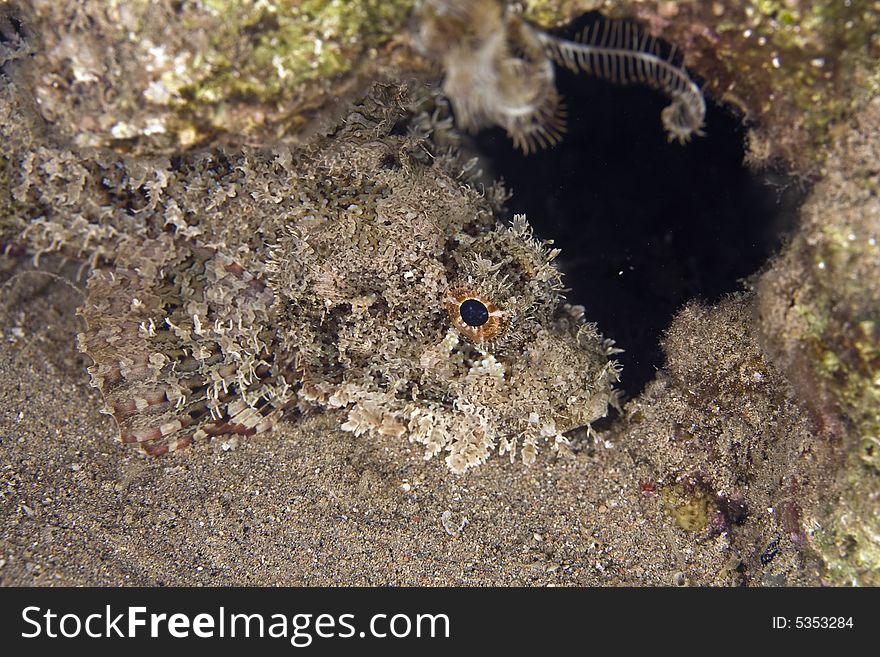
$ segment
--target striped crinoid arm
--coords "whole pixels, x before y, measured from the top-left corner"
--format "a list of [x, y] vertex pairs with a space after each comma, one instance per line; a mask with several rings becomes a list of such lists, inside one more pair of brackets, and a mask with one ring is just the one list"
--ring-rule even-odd
[[669, 97], [672, 102], [661, 112], [661, 119], [670, 141], [674, 139], [683, 144], [694, 135], [704, 135], [702, 128], [705, 122], [706, 106], [702, 92], [683, 66], [676, 63], [675, 50], [664, 56], [657, 40], [627, 21], [602, 20], [596, 23], [574, 42], [535, 30], [536, 37], [540, 40], [549, 56], [558, 64], [576, 72], [580, 71], [619, 84], [641, 84], [657, 89]]
[[177, 245], [169, 235], [157, 240], [134, 239], [125, 245], [112, 268], [95, 269], [89, 278], [86, 301], [80, 311], [88, 327], [79, 337], [79, 348], [93, 360], [90, 370], [92, 385], [100, 389], [106, 403], [105, 411], [113, 416], [119, 428], [119, 440], [151, 455], [162, 455], [208, 437], [226, 434], [252, 435], [269, 428], [293, 396], [279, 362], [283, 361], [271, 320], [272, 292], [261, 282], [232, 261], [211, 249]]

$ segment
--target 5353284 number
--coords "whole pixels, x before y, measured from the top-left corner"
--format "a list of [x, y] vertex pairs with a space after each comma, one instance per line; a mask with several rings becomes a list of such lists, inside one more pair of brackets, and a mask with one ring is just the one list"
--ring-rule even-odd
[[854, 622], [852, 617], [838, 616], [797, 616], [793, 618], [781, 616], [777, 616], [773, 618], [772, 627], [775, 629], [851, 629], [854, 627]]

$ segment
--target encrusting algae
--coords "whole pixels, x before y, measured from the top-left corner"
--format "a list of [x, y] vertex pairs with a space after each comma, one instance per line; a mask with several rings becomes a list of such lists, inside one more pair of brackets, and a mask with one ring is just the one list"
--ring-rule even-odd
[[[57, 3], [49, 0], [0, 4], [5, 43], [0, 44], [0, 62], [12, 59], [18, 75], [30, 81], [41, 114], [62, 137], [83, 146], [105, 146], [126, 151], [158, 154], [226, 141], [268, 144], [279, 139], [304, 141], [336, 124], [342, 106], [364, 94], [371, 81], [435, 76], [443, 58], [425, 51], [425, 23], [415, 19], [465, 5], [473, 20], [464, 32], [483, 39], [498, 15], [523, 27], [509, 45], [521, 50], [521, 91], [546, 97], [552, 72], [535, 54], [527, 32], [555, 30], [592, 11], [609, 18], [637, 20], [643, 33], [674, 45], [708, 97], [739, 110], [750, 127], [750, 159], [757, 163], [783, 159], [804, 174], [816, 174], [833, 127], [880, 87], [880, 11], [875, 0], [727, 0], [720, 2], [653, 0], [528, 0], [524, 2], [433, 0], [351, 0], [343, 3], [326, 0], [214, 0], [198, 3], [151, 1]], [[28, 56], [14, 55], [7, 44], [23, 38]], [[555, 110], [542, 123], [559, 116]]]

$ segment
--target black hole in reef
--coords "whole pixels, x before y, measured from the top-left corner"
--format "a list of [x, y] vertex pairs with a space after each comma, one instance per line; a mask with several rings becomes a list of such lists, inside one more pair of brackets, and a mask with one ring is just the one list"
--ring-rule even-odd
[[[568, 112], [566, 134], [559, 145], [526, 157], [514, 149], [502, 130], [485, 130], [474, 138], [490, 175], [503, 178], [514, 194], [508, 204], [511, 213], [525, 213], [540, 238], [551, 239], [563, 250], [557, 262], [565, 273], [568, 301], [586, 306], [586, 318], [626, 351], [617, 357], [624, 366], [621, 386], [629, 397], [639, 393], [664, 363], [660, 340], [676, 311], [691, 298], [713, 303], [725, 294], [742, 289], [741, 279], [755, 273], [780, 246], [786, 233], [793, 228], [804, 190], [781, 173], [752, 171], [743, 164], [745, 131], [739, 118], [728, 109], [709, 103], [704, 137], [696, 137], [685, 146], [667, 142], [659, 114], [669, 100], [647, 87], [614, 85], [582, 73], [576, 74], [557, 68], [557, 88], [564, 97]], [[598, 18], [594, 13], [576, 22], [562, 35], [570, 38]]]

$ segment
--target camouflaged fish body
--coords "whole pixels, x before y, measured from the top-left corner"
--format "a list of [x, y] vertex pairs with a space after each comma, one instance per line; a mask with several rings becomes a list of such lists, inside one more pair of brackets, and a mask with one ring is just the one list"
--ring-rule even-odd
[[[299, 149], [209, 151], [155, 163], [106, 155], [87, 159], [69, 151], [21, 148], [9, 189], [15, 209], [0, 228], [35, 255], [57, 252], [81, 259], [90, 269], [82, 314], [88, 326], [79, 339], [80, 348], [94, 361], [89, 370], [120, 430], [120, 440], [159, 455], [214, 435], [256, 433], [268, 429], [289, 410], [339, 409], [341, 428], [357, 435], [392, 436], [423, 444], [427, 456], [445, 454], [448, 466], [457, 473], [486, 460], [494, 451], [518, 453], [530, 463], [540, 442], [564, 443], [564, 432], [602, 417], [614, 399], [617, 366], [608, 358], [613, 349], [561, 296], [561, 276], [552, 262], [557, 252], [534, 238], [523, 216], [500, 222], [505, 191], [498, 185], [482, 190], [470, 172], [473, 164], [459, 154], [449, 122], [439, 120], [436, 106], [419, 107], [407, 88], [379, 85], [333, 134]], [[9, 143], [27, 142], [20, 120], [4, 126]]]
[[150, 455], [159, 455], [212, 435], [234, 433], [250, 435], [270, 427], [274, 415], [295, 396], [286, 379], [292, 376], [273, 363], [281, 348], [271, 328], [273, 295], [263, 282], [246, 272], [226, 255], [209, 248], [187, 245], [181, 249], [169, 234], [156, 239], [126, 241], [111, 268], [95, 268], [89, 277], [87, 298], [80, 311], [88, 327], [79, 337], [79, 347], [95, 361], [89, 370], [119, 428], [121, 442], [134, 444]]

